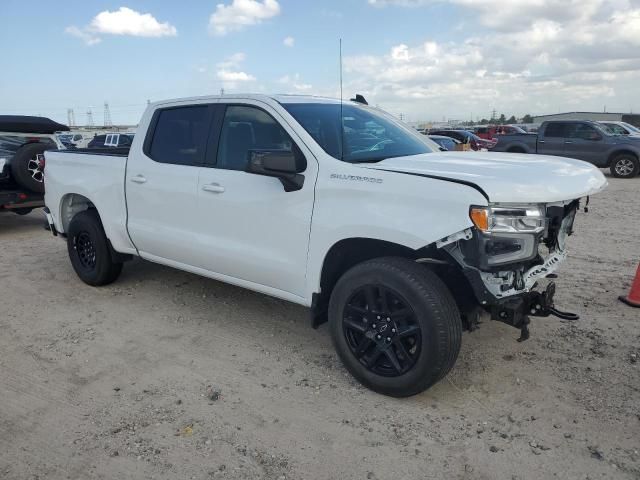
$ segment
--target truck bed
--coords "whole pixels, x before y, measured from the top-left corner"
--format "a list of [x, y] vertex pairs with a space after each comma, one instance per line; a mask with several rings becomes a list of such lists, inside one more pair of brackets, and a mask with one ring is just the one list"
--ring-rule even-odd
[[[46, 151], [45, 156], [46, 165], [45, 174], [45, 201], [47, 205], [65, 206], [78, 204], [79, 211], [87, 207], [88, 199], [101, 213], [104, 229], [114, 245], [131, 245], [126, 229], [126, 207], [124, 187], [127, 156], [125, 152], [120, 152], [109, 149], [108, 153], [102, 149], [70, 149], [57, 151]], [[67, 216], [62, 216], [60, 211], [55, 212], [56, 228], [61, 233], [65, 233], [75, 208], [67, 209]]]

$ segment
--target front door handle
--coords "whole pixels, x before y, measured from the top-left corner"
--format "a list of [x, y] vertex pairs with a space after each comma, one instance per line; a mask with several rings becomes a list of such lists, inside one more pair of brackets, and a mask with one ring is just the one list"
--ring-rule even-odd
[[146, 183], [147, 181], [146, 177], [145, 177], [142, 175], [137, 175], [133, 177], [130, 180], [135, 183], [142, 184]]
[[563, 143], [567, 144], [571, 144], [574, 142], [570, 141], [566, 141]]
[[208, 192], [217, 193], [221, 193], [225, 192], [225, 188], [219, 184], [217, 183], [210, 183], [212, 184], [207, 184], [202, 187], [203, 190]]

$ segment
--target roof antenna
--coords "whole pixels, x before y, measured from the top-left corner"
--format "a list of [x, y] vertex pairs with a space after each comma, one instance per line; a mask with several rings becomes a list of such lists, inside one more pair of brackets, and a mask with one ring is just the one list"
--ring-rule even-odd
[[340, 152], [340, 157], [343, 162], [344, 158], [344, 128], [343, 105], [343, 94], [342, 61], [342, 40], [340, 37], [339, 42], [339, 56], [340, 78], [340, 137], [341, 141]]

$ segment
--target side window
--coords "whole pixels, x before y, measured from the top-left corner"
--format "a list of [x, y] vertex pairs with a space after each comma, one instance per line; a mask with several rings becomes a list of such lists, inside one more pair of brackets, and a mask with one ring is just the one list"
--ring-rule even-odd
[[545, 137], [565, 137], [565, 123], [549, 123], [546, 127], [544, 134]]
[[228, 106], [226, 110], [220, 136], [217, 159], [217, 168], [236, 170], [246, 170], [251, 150], [279, 150], [292, 151], [293, 143], [289, 136], [273, 117], [262, 110], [249, 106]]
[[591, 140], [600, 135], [595, 128], [590, 125], [579, 123], [575, 124], [571, 124], [568, 135], [566, 135], [570, 138], [580, 139], [587, 140]]
[[204, 157], [210, 124], [209, 106], [205, 105], [190, 106], [164, 109], [159, 111], [157, 118], [152, 140], [147, 153], [154, 161], [161, 163], [184, 165], [199, 165], [204, 161]]

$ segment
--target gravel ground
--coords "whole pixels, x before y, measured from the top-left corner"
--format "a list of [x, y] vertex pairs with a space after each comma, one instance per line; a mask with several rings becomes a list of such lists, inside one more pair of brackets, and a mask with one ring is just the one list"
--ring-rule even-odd
[[464, 334], [461, 354], [451, 375], [427, 392], [408, 399], [389, 399], [362, 388], [344, 371], [331, 346], [326, 326], [314, 332], [303, 308], [231, 286], [142, 261], [127, 264], [118, 283], [97, 290], [81, 283], [71, 269], [64, 243], [44, 231], [41, 212], [24, 217], [0, 214], [0, 479], [122, 479], [126, 478], [189, 479], [419, 479], [640, 479], [640, 312], [618, 302], [617, 296], [628, 291], [640, 254], [639, 178], [627, 180], [610, 179], [609, 189], [591, 199], [589, 214], [579, 213], [570, 259], [559, 274], [557, 305], [582, 315], [579, 322], [569, 323], [550, 318], [533, 320], [531, 340], [517, 344], [518, 330], [485, 319], [478, 331]]

